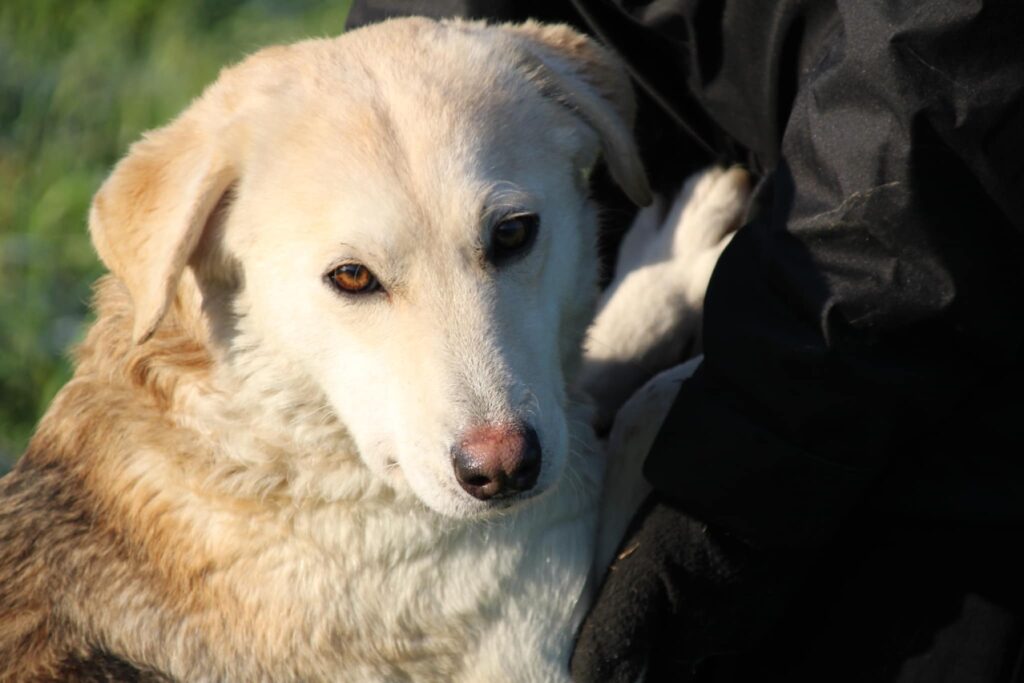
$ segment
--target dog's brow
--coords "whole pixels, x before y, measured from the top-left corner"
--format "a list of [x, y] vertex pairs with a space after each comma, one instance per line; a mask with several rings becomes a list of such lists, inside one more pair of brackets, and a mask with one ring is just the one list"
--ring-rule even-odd
[[512, 212], [530, 210], [535, 207], [536, 201], [532, 195], [516, 185], [506, 182], [495, 184], [487, 194], [482, 213], [482, 222], [486, 225], [493, 223]]
[[[356, 258], [374, 268], [382, 268], [388, 263], [383, 254], [371, 247], [359, 246], [344, 242], [338, 242], [339, 253], [343, 254], [343, 258]], [[333, 259], [327, 266], [335, 267], [337, 259]]]

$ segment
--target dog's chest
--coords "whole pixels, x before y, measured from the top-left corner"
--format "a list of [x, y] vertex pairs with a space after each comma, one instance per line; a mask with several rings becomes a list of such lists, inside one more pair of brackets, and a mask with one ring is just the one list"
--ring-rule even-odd
[[484, 523], [456, 523], [413, 506], [385, 507], [372, 512], [326, 508], [295, 517], [292, 534], [282, 535], [220, 577], [224, 588], [243, 598], [236, 606], [242, 620], [257, 620], [261, 628], [249, 630], [253, 638], [236, 638], [230, 649], [237, 653], [228, 678], [283, 680], [552, 681], [564, 677], [575, 626], [574, 609], [582, 596], [593, 551], [596, 517], [596, 485], [573, 472], [572, 481], [522, 511]]

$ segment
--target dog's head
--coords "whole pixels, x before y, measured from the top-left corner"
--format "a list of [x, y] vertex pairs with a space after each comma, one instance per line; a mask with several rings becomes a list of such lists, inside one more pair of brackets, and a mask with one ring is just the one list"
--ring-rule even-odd
[[380, 476], [411, 489], [428, 506], [447, 515], [469, 516], [505, 506], [551, 487], [559, 478], [569, 453], [566, 386], [578, 361], [582, 334], [591, 317], [596, 271], [594, 210], [588, 200], [586, 176], [601, 151], [618, 184], [638, 203], [647, 203], [649, 190], [631, 135], [633, 107], [629, 81], [618, 63], [595, 43], [563, 26], [503, 26], [407, 19], [361, 29], [341, 37], [264, 50], [229, 70], [174, 122], [139, 141], [98, 192], [89, 221], [93, 240], [104, 262], [127, 286], [135, 307], [134, 339], [142, 344], [155, 332], [188, 271], [210, 331], [208, 341], [222, 363], [269, 385], [266, 392], [289, 391], [287, 376], [322, 393], [324, 406], [344, 424], [366, 465]]

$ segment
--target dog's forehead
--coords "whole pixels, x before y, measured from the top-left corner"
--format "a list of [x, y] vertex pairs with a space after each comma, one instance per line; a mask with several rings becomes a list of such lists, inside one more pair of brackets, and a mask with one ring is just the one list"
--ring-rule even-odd
[[544, 195], [544, 173], [572, 173], [569, 151], [577, 145], [581, 124], [559, 106], [547, 101], [528, 79], [509, 64], [513, 45], [426, 20], [388, 22], [333, 40], [311, 44], [308, 54], [292, 57], [304, 63], [303, 87], [294, 88], [295, 97], [284, 103], [270, 125], [273, 132], [262, 136], [263, 153], [253, 155], [270, 185], [287, 180], [294, 205], [332, 217], [326, 222], [354, 231], [371, 222], [364, 230], [379, 240], [388, 236], [376, 230], [381, 226], [415, 231], [465, 228], [474, 224], [494, 196], [509, 197], [508, 187], [519, 188], [519, 196]]
[[521, 158], [570, 146], [581, 122], [541, 94], [540, 88], [530, 81], [529, 69], [520, 65], [524, 57], [517, 38], [506, 35], [500, 27], [476, 27], [477, 31], [427, 20], [401, 20], [368, 27], [317, 46], [321, 52], [299, 57], [312, 65], [295, 102], [288, 105], [285, 132], [292, 143], [302, 136], [325, 152], [334, 147], [340, 155], [368, 165], [388, 164], [396, 171], [431, 168], [441, 176], [445, 170], [465, 171], [457, 163], [513, 164]]

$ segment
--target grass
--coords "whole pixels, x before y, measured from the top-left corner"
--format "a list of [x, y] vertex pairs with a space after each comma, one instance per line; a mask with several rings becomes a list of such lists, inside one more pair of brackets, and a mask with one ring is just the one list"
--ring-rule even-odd
[[222, 67], [265, 45], [342, 32], [349, 0], [324, 1], [210, 0], [143, 1], [139, 0], [4, 0], [0, 5], [0, 472], [11, 465], [23, 450], [38, 418], [71, 373], [66, 354], [89, 324], [88, 304], [91, 284], [103, 271], [87, 238], [86, 221], [89, 200], [115, 162], [143, 131], [163, 124], [188, 104]]

